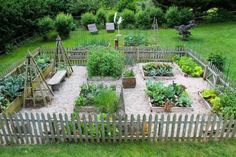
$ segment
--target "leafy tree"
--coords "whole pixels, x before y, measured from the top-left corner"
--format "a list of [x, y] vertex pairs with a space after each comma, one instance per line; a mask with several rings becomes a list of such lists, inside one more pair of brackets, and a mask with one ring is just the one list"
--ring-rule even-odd
[[134, 1], [135, 0], [119, 0], [118, 5], [117, 3], [117, 8], [118, 12], [122, 12], [123, 10], [127, 9], [131, 10], [135, 12], [136, 10], [136, 5]]
[[47, 40], [48, 39], [47, 32], [53, 29], [54, 27], [54, 23], [52, 19], [48, 16], [46, 16], [40, 19], [39, 20], [37, 24], [39, 28], [39, 31], [44, 40]]
[[73, 17], [69, 14], [59, 13], [56, 17], [55, 21], [55, 25], [56, 29], [59, 34], [60, 35], [65, 37], [69, 36], [71, 30], [73, 25]]

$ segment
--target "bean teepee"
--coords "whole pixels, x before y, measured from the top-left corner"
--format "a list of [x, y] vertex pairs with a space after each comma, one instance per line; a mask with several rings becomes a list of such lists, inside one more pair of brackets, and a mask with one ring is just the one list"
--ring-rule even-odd
[[56, 51], [55, 51], [53, 63], [53, 67], [55, 71], [62, 69], [66, 70], [67, 72], [67, 74], [71, 74], [73, 71], [72, 67], [69, 62], [67, 54], [65, 50], [61, 41], [61, 39], [59, 35], [56, 40]]
[[53, 96], [53, 93], [51, 89], [48, 85], [43, 76], [33, 57], [29, 53], [26, 60], [25, 64], [26, 68], [25, 75], [24, 90], [23, 105], [24, 107], [29, 106], [31, 107], [32, 106], [36, 107], [36, 104], [41, 106], [42, 105], [46, 106], [49, 101], [51, 100], [51, 96]]

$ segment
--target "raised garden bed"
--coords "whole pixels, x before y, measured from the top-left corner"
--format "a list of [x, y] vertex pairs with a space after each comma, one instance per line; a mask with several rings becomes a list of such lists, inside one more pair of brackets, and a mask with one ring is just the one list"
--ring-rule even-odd
[[207, 109], [212, 110], [212, 106], [209, 102], [209, 101], [204, 98], [201, 92], [199, 92], [199, 95], [204, 103], [204, 105], [205, 105]]
[[84, 113], [116, 113], [121, 112], [122, 108], [123, 110], [122, 93], [123, 95], [122, 88], [121, 88], [114, 86], [109, 86], [102, 84], [88, 83], [81, 85], [81, 89], [79, 97], [76, 98], [74, 112], [77, 113], [79, 112]]
[[167, 86], [166, 86], [161, 82], [154, 82], [151, 81], [147, 82], [147, 87], [146, 92], [148, 96], [150, 108], [151, 113], [152, 112], [174, 112], [189, 111], [189, 112], [193, 111], [193, 108], [191, 106], [192, 102], [187, 93], [184, 86], [173, 83]]
[[151, 79], [158, 80], [170, 80], [174, 79], [173, 69], [172, 65], [165, 63], [147, 63], [142, 66], [142, 75], [145, 81], [146, 80], [153, 80]]
[[[16, 97], [14, 101], [13, 100], [4, 112], [5, 114], [10, 115], [17, 112], [22, 108], [23, 102], [23, 97], [21, 96], [17, 96], [19, 97]], [[43, 77], [45, 77], [49, 76], [52, 71], [53, 67], [51, 63], [50, 65], [45, 68], [42, 73]], [[36, 80], [40, 78], [36, 78], [33, 84], [33, 87], [36, 88], [39, 86], [37, 82], [39, 82]]]

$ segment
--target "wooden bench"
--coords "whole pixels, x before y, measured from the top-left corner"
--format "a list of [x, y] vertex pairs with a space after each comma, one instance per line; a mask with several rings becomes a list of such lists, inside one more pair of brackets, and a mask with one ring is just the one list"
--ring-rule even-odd
[[96, 24], [91, 24], [87, 25], [89, 32], [93, 34], [97, 34], [98, 32], [98, 30]]
[[59, 72], [58, 70], [48, 82], [48, 85], [50, 85], [53, 91], [58, 90], [59, 90], [60, 83], [65, 79], [67, 72], [66, 70], [60, 70]]
[[115, 31], [115, 27], [114, 23], [106, 23], [106, 31], [109, 32], [114, 32]]

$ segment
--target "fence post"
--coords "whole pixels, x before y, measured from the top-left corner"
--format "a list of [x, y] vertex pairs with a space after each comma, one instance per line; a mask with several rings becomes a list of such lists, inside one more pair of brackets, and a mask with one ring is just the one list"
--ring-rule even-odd
[[203, 79], [206, 80], [207, 76], [208, 69], [208, 65], [209, 64], [205, 65], [204, 70]]
[[138, 46], [136, 49], [136, 59], [138, 63], [140, 60], [140, 48]]

